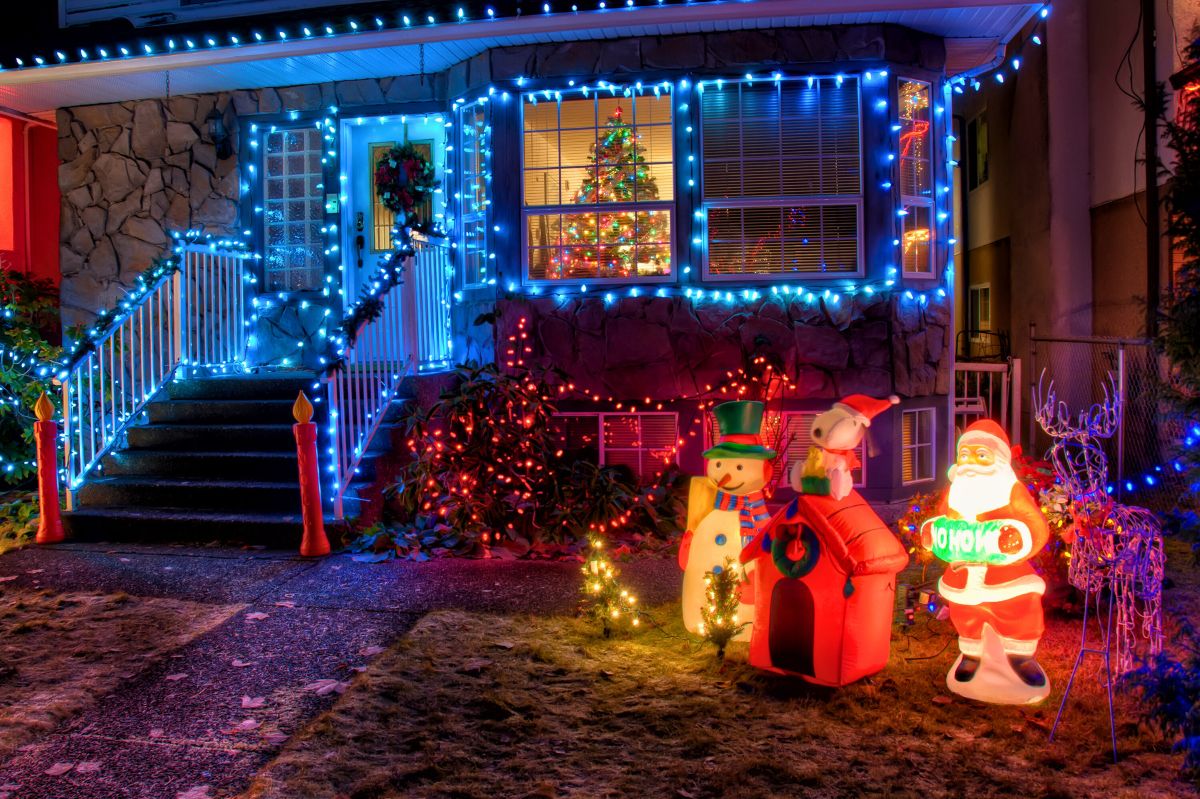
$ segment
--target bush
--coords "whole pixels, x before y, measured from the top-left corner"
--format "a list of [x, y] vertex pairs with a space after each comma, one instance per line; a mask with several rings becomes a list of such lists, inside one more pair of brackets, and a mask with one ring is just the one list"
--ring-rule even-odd
[[57, 295], [51, 284], [26, 277], [0, 264], [0, 315], [4, 323], [0, 328], [0, 485], [23, 485], [36, 472], [33, 438], [33, 404], [42, 391], [46, 391], [57, 406], [60, 402], [59, 393], [52, 384], [53, 370], [50, 365], [61, 357], [61, 348], [53, 343], [57, 326]]
[[1166, 652], [1159, 653], [1127, 676], [1140, 698], [1138, 705], [1143, 723], [1167, 737], [1175, 740], [1175, 749], [1185, 752], [1184, 771], [1194, 780], [1200, 782], [1200, 643], [1190, 622], [1184, 620], [1179, 636], [1174, 639], [1183, 655], [1178, 659]]
[[564, 451], [551, 421], [557, 409], [552, 399], [559, 391], [544, 374], [502, 374], [495, 365], [458, 367], [456, 385], [427, 410], [411, 416], [405, 438], [412, 456], [388, 491], [388, 512], [383, 530], [375, 530], [369, 548], [380, 554], [394, 545], [401, 556], [420, 557], [433, 553], [478, 554], [488, 545], [522, 556], [576, 548], [589, 534], [622, 531], [640, 536], [679, 531], [675, 516], [682, 507], [674, 487], [676, 473], [668, 471], [660, 485], [642, 488], [627, 469], [600, 465]]

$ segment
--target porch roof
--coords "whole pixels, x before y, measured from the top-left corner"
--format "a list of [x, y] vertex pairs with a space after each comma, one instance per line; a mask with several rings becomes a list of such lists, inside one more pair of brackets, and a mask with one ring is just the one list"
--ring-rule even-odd
[[[476, 19], [410, 26], [366, 28], [305, 37], [302, 25], [291, 25], [285, 40], [272, 25], [270, 41], [244, 43], [248, 37], [212, 36], [191, 37], [200, 44], [194, 49], [183, 48], [188, 36], [154, 34], [125, 43], [132, 55], [100, 60], [94, 47], [87, 61], [62, 53], [62, 62], [0, 71], [0, 106], [31, 114], [46, 113], [60, 107], [160, 97], [169, 94], [186, 94], [416, 74], [420, 71], [419, 48], [424, 45], [424, 72], [435, 73], [491, 48], [590, 39], [701, 33], [744, 29], [892, 23], [946, 38], [948, 74], [968, 73], [991, 65], [1002, 53], [1002, 49], [1045, 4], [999, 0], [960, 0], [954, 8], [943, 7], [946, 0], [753, 0], [645, 6], [610, 0], [609, 9]], [[168, 49], [167, 37], [178, 41], [177, 49]], [[313, 34], [325, 29], [313, 24]]]

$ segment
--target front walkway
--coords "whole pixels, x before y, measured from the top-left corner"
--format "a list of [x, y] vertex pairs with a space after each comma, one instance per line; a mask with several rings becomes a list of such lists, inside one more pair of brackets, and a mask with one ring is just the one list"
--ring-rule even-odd
[[[569, 613], [577, 599], [578, 563], [447, 560], [421, 564], [402, 562], [364, 565], [342, 555], [308, 562], [288, 553], [230, 549], [71, 544], [12, 552], [0, 557], [0, 591], [11, 592], [101, 595], [121, 592], [135, 598], [161, 597], [230, 609], [227, 620], [122, 677], [119, 687], [86, 704], [78, 714], [23, 747], [0, 768], [0, 798], [171, 799], [179, 795], [197, 799], [235, 794], [304, 722], [331, 705], [342, 683], [428, 611], [448, 608], [505, 613]], [[680, 573], [672, 560], [643, 560], [621, 566], [628, 583], [647, 604], [669, 601], [678, 596]]]

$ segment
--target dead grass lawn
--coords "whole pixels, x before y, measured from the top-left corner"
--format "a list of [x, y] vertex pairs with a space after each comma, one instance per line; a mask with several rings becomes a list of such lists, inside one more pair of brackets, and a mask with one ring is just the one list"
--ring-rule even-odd
[[331, 710], [309, 724], [256, 778], [242, 799], [307, 797], [463, 799], [646, 797], [921, 797], [1102, 797], [1112, 799], [1196, 796], [1176, 775], [1180, 760], [1158, 739], [1138, 729], [1126, 698], [1118, 712], [1121, 763], [1112, 766], [1103, 693], [1093, 678], [1078, 682], [1059, 739], [1049, 744], [1048, 733], [1077, 645], [1077, 621], [1051, 618], [1041, 657], [1057, 691], [1037, 709], [977, 705], [949, 694], [943, 678], [957, 652], [949, 625], [935, 622], [909, 636], [897, 632], [890, 667], [875, 677], [836, 692], [766, 675], [744, 666], [745, 649], [733, 649], [723, 668], [710, 650], [684, 639], [675, 605], [654, 611], [667, 627], [605, 642], [585, 621], [568, 618], [512, 618], [439, 611], [424, 618], [405, 639], [378, 658]]
[[214, 606], [174, 600], [113, 595], [65, 594], [6, 590], [0, 597], [0, 758], [6, 759], [15, 749], [70, 718], [141, 671], [148, 664], [221, 623], [241, 606]]

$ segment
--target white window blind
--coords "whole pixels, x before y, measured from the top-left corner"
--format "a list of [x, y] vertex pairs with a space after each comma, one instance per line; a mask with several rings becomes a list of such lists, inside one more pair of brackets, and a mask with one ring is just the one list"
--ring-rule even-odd
[[264, 266], [266, 289], [272, 291], [316, 290], [320, 288], [324, 271], [324, 194], [321, 131], [311, 128], [272, 130], [266, 134], [262, 168], [264, 193], [263, 211], [264, 237]]
[[934, 410], [930, 408], [904, 411], [902, 415], [901, 433], [902, 469], [902, 483], [907, 484], [932, 480], [934, 476]]
[[777, 276], [859, 272], [862, 186], [859, 84], [856, 79], [830, 77], [812, 79], [705, 82], [701, 104], [703, 202], [707, 220], [707, 275], [714, 277], [754, 274]]

